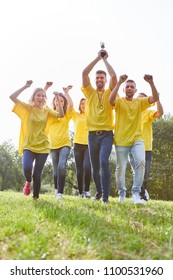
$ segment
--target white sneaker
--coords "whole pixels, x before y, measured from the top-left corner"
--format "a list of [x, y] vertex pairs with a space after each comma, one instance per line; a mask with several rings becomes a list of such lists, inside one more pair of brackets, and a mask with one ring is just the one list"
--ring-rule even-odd
[[84, 197], [83, 194], [79, 194], [79, 198], [83, 198]]
[[126, 201], [126, 197], [120, 196], [119, 195], [118, 202], [123, 203]]
[[90, 192], [85, 192], [84, 194], [85, 198], [91, 198]]
[[146, 200], [142, 199], [138, 193], [137, 194], [133, 194], [132, 196], [132, 200], [134, 203], [135, 204], [146, 204]]
[[147, 190], [145, 188], [145, 196], [148, 202], [149, 198], [149, 194]]
[[62, 193], [57, 193], [56, 199], [57, 198], [59, 200], [63, 199], [62, 198]]

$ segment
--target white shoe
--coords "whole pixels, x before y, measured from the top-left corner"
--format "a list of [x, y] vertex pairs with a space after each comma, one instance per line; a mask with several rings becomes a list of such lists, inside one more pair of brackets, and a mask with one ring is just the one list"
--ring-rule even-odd
[[123, 203], [126, 201], [126, 197], [120, 196], [119, 195], [118, 202]]
[[84, 197], [83, 194], [79, 194], [79, 198], [83, 198]]
[[148, 202], [149, 198], [149, 194], [147, 190], [145, 188], [145, 196]]
[[63, 199], [62, 198], [62, 193], [57, 193], [56, 199], [57, 198], [59, 200]]
[[85, 198], [91, 198], [90, 192], [85, 192], [84, 194]]
[[138, 193], [137, 194], [133, 194], [132, 196], [132, 200], [134, 203], [135, 204], [146, 204], [146, 200], [142, 199]]

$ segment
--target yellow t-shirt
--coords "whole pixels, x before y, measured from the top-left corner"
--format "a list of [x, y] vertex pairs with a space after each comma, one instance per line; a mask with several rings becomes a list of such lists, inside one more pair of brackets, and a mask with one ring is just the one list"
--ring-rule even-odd
[[50, 143], [50, 149], [58, 149], [65, 146], [70, 146], [71, 148], [71, 142], [69, 132], [69, 123], [72, 116], [72, 111], [67, 110], [66, 113], [63, 118], [58, 118], [56, 122], [52, 122], [51, 118], [50, 121], [48, 123], [46, 130], [48, 132], [48, 136]]
[[155, 117], [156, 110], [144, 110], [146, 111], [142, 112], [141, 133], [144, 141], [145, 149], [147, 151], [151, 151], [152, 149], [153, 134], [152, 129], [152, 122], [158, 117]]
[[31, 152], [40, 153], [49, 153], [49, 143], [47, 135], [45, 131], [47, 122], [50, 117], [57, 118], [57, 113], [50, 109], [51, 108], [46, 107], [42, 109], [41, 110], [30, 105], [24, 102], [17, 102], [14, 106], [12, 110], [12, 111], [18, 115], [21, 120], [21, 124], [19, 142], [19, 153], [22, 157], [23, 153], [23, 150], [26, 149], [33, 151]]
[[115, 106], [116, 116], [115, 128], [114, 141], [115, 145], [122, 146], [130, 146], [137, 141], [142, 140], [141, 129], [141, 122], [142, 112], [151, 106], [148, 101], [148, 97], [144, 98], [136, 98], [131, 101], [127, 101], [124, 97], [117, 97]]
[[[111, 89], [110, 88], [104, 91], [103, 96], [102, 94], [102, 99], [100, 102], [99, 100], [97, 91], [90, 85], [89, 84], [86, 88], [82, 87], [81, 89], [84, 94], [86, 98], [86, 107], [85, 109], [88, 131], [104, 130], [108, 131], [113, 130], [114, 124], [113, 106], [109, 103], [108, 99], [110, 95], [111, 91]], [[101, 104], [103, 107], [103, 109], [100, 108]]]
[[74, 137], [73, 142], [76, 143], [86, 145], [88, 145], [88, 130], [86, 120], [86, 114], [80, 114], [80, 113], [73, 110], [73, 114], [72, 119], [74, 123]]

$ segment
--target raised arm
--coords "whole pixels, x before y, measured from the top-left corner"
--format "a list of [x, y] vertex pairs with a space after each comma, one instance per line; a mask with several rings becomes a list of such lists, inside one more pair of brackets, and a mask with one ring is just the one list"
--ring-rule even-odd
[[157, 102], [159, 99], [159, 95], [154, 83], [152, 75], [150, 75], [146, 74], [145, 76], [144, 74], [144, 80], [149, 83], [150, 86], [152, 91], [152, 96], [150, 96], [148, 101], [149, 101], [150, 104]]
[[98, 56], [84, 69], [82, 73], [82, 83], [83, 87], [87, 87], [90, 83], [90, 81], [89, 74], [94, 67], [98, 62], [99, 61], [102, 59], [101, 52], [100, 50], [98, 53]]
[[45, 91], [47, 91], [49, 87], [51, 87], [53, 84], [53, 82], [46, 82], [46, 84], [44, 88]]
[[156, 119], [157, 118], [161, 117], [164, 113], [162, 104], [161, 103], [159, 99], [156, 103], [157, 111], [155, 114]]
[[116, 98], [119, 96], [118, 93], [120, 87], [123, 82], [125, 82], [128, 77], [127, 75], [121, 75], [116, 85], [113, 89], [109, 97], [109, 100], [110, 104], [114, 106], [116, 102]]
[[72, 111], [73, 107], [73, 102], [71, 96], [69, 94], [69, 90], [73, 88], [72, 87], [74, 86], [70, 85], [66, 87], [63, 87], [64, 94], [67, 99], [68, 103], [67, 108], [68, 106], [68, 110]]
[[55, 92], [57, 91], [53, 92], [53, 93], [56, 97], [58, 101], [58, 112], [57, 117], [60, 118], [64, 117], [64, 111], [60, 101], [59, 94], [59, 92]]
[[109, 86], [112, 91], [114, 87], [115, 87], [117, 83], [117, 77], [115, 72], [113, 68], [107, 60], [108, 56], [107, 53], [103, 58], [103, 60], [105, 64], [107, 70], [110, 76], [110, 81]]
[[10, 99], [15, 103], [19, 102], [20, 101], [17, 97], [26, 89], [31, 86], [31, 84], [34, 82], [32, 80], [28, 80], [25, 85], [10, 95]]

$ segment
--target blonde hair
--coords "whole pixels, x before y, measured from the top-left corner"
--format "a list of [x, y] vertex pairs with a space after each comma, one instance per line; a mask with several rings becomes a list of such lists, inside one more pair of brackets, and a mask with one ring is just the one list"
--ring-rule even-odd
[[[45, 96], [47, 100], [46, 91], [42, 88], [36, 88], [33, 92], [29, 100], [29, 104], [33, 106], [34, 104], [34, 98], [37, 93], [37, 92], [41, 91], [45, 93]], [[44, 106], [46, 106], [46, 99], [43, 105]]]

